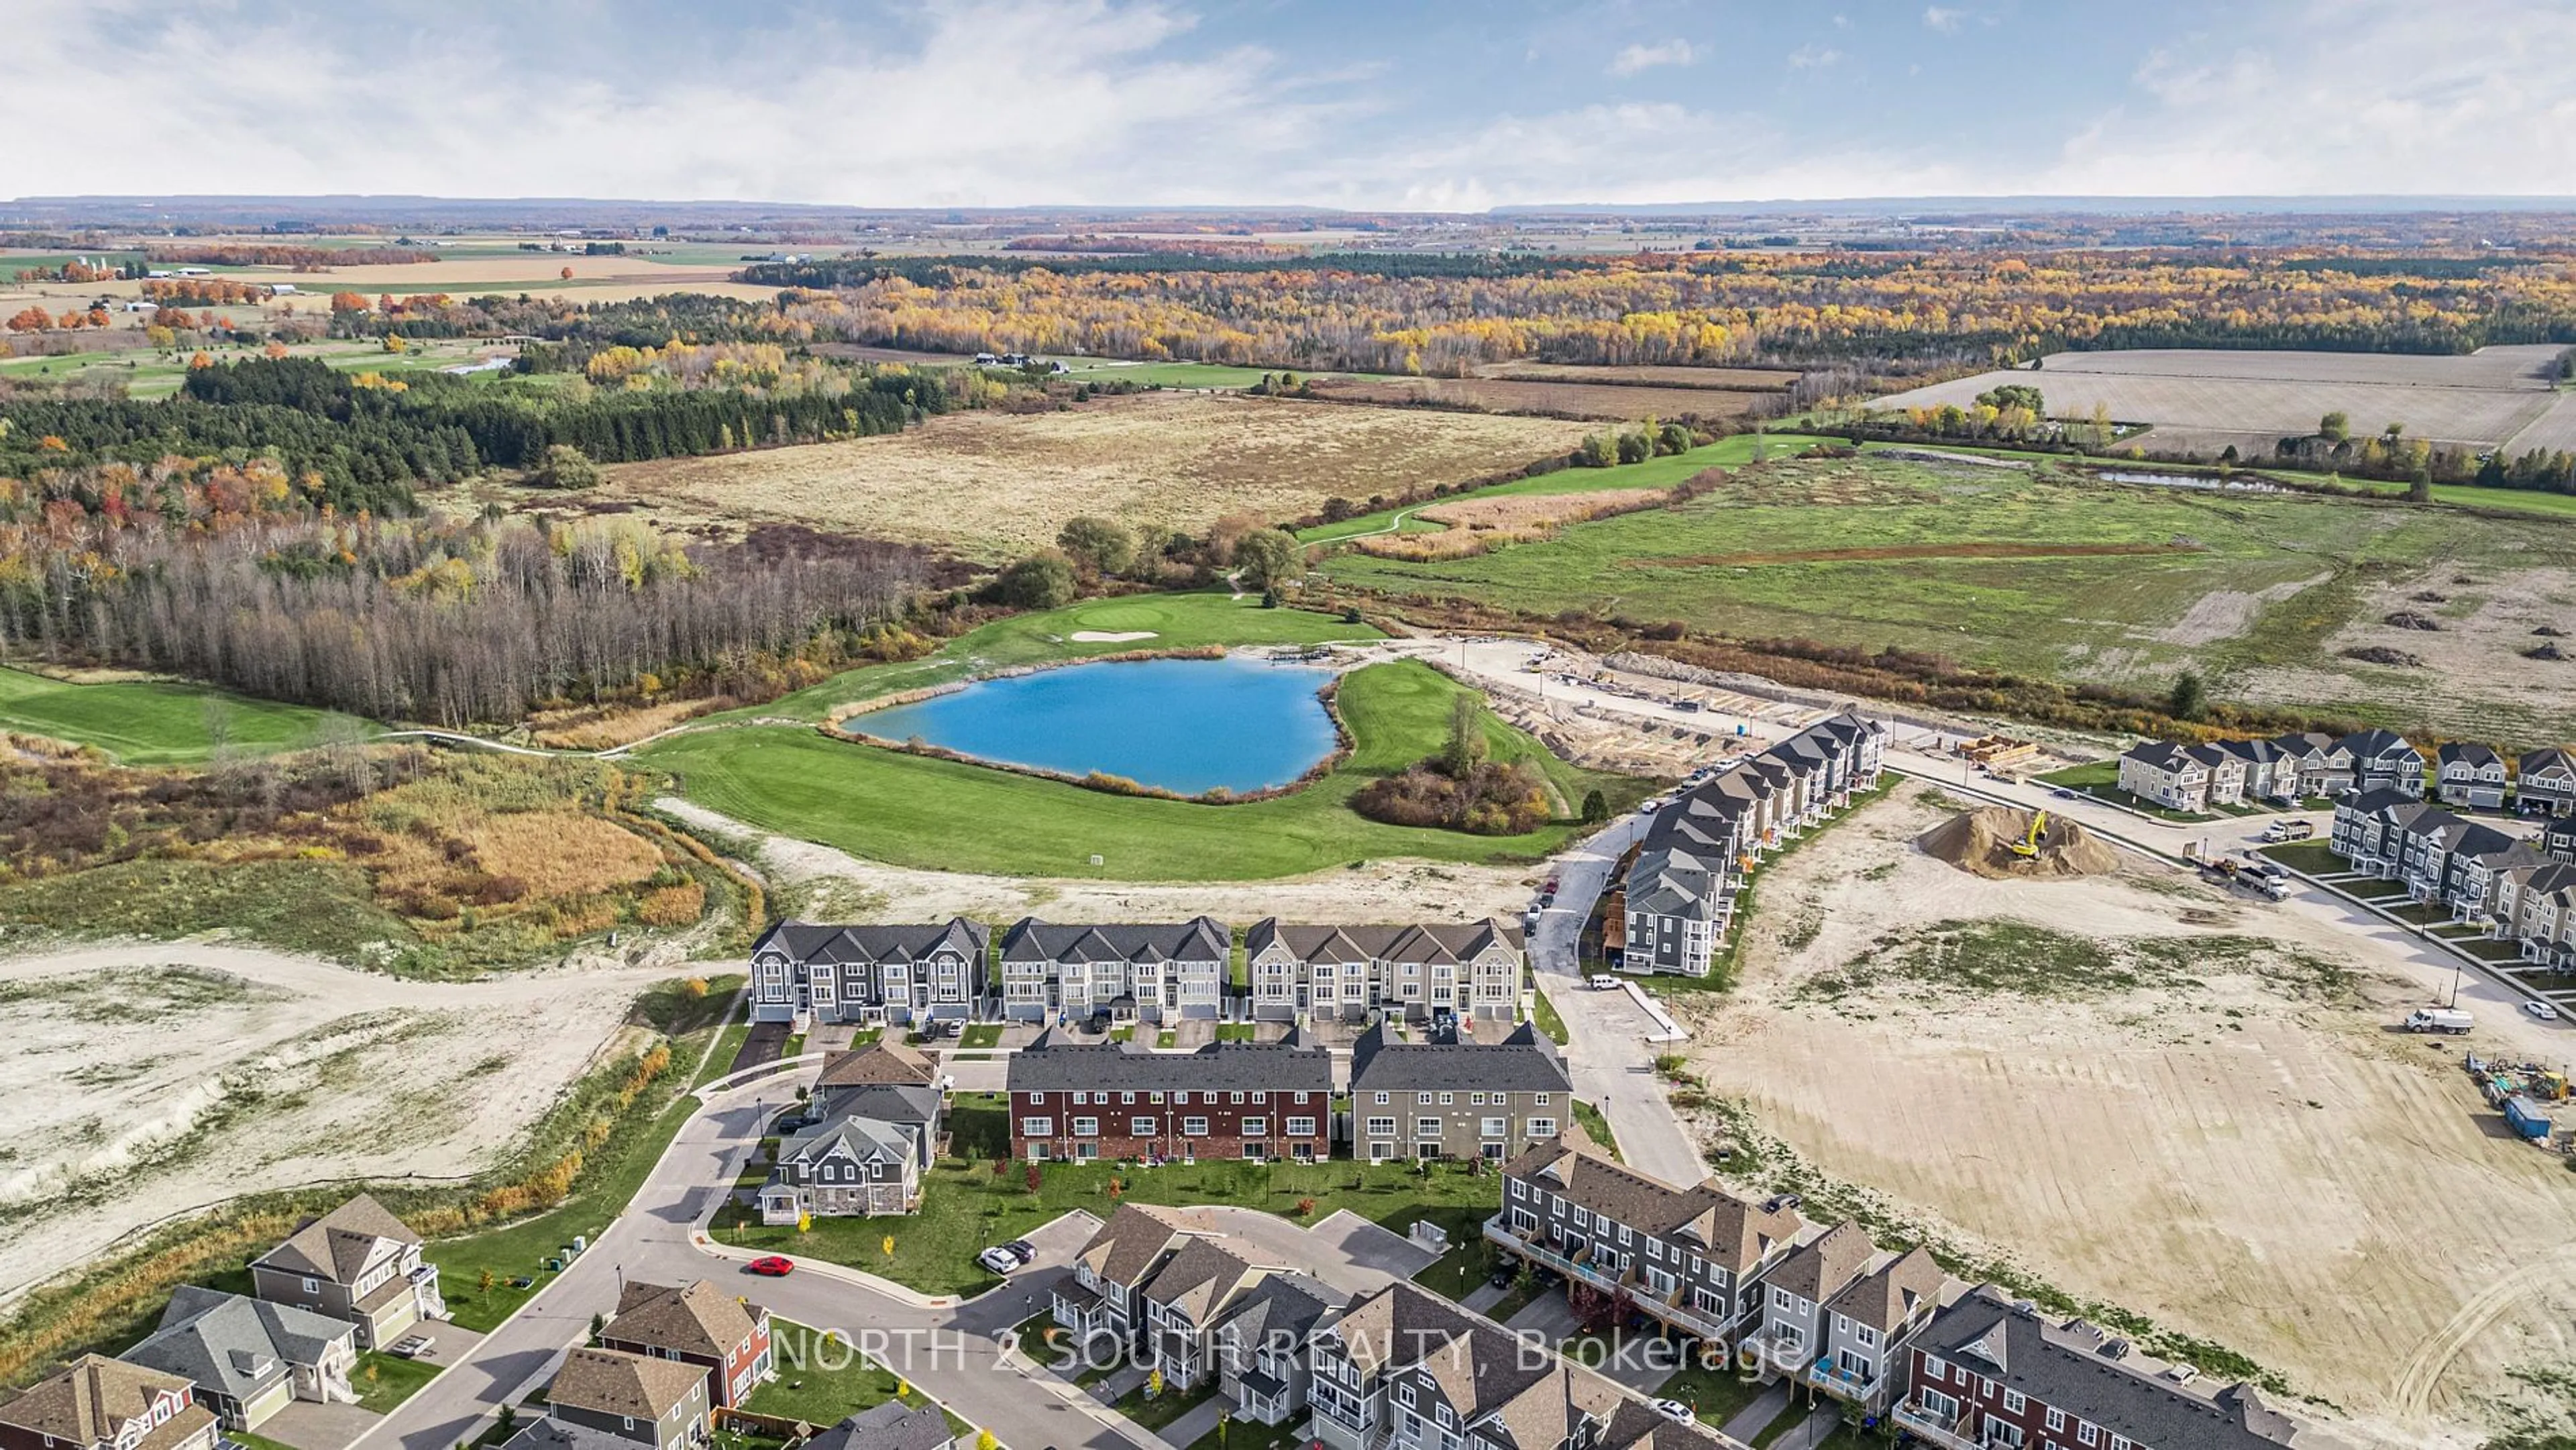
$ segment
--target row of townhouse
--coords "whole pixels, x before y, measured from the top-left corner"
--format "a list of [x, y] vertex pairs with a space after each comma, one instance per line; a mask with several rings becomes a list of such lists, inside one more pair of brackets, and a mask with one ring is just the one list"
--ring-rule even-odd
[[2404, 883], [2411, 900], [2447, 906], [2455, 920], [2504, 925], [2525, 906], [2518, 895], [2508, 913], [2498, 893], [2514, 872], [2553, 864], [2541, 843], [2471, 820], [2392, 789], [2348, 794], [2337, 801], [2329, 845], [2354, 871]]
[[1571, 1117], [1571, 1077], [1555, 1044], [1526, 1022], [1494, 1043], [1399, 1041], [1383, 1017], [1358, 1038], [1352, 1050], [1347, 1113], [1337, 1113], [1331, 1054], [1298, 1028], [1274, 1042], [1214, 1042], [1187, 1052], [1159, 1051], [1131, 1043], [1077, 1041], [1052, 1028], [1012, 1055], [1006, 1072], [1013, 1154], [1022, 1160], [1193, 1162], [1202, 1158], [1313, 1161], [1329, 1158], [1337, 1136], [1350, 1142], [1353, 1156], [1375, 1162], [1429, 1158], [1505, 1160], [1531, 1145], [1552, 1140]]
[[1705, 973], [1731, 917], [1744, 877], [1763, 857], [1876, 784], [1882, 771], [1886, 728], [1846, 710], [1738, 761], [1660, 810], [1647, 829], [1624, 879], [1624, 944], [1618, 966], [1625, 971], [1695, 975]]
[[[2172, 810], [2199, 812], [2217, 806], [2268, 800], [2283, 804], [2356, 792], [2395, 791], [2411, 799], [2427, 794], [2427, 762], [2421, 750], [2393, 732], [2374, 728], [2338, 738], [2315, 732], [2286, 734], [2272, 739], [2231, 739], [2188, 745], [2159, 741], [2141, 742], [2118, 759], [2119, 789]], [[2576, 750], [2551, 746], [2522, 753], [2509, 772], [2505, 758], [2486, 744], [2453, 741], [2437, 747], [2430, 765], [2430, 793], [2443, 804], [2501, 811], [2510, 799], [2522, 813], [2565, 817], [2576, 811]]]
[[[1991, 1285], [1973, 1288], [1947, 1276], [1924, 1249], [1884, 1251], [1853, 1222], [1817, 1229], [1781, 1203], [1755, 1204], [1711, 1182], [1677, 1188], [1622, 1166], [1574, 1136], [1531, 1150], [1505, 1167], [1502, 1206], [1484, 1232], [1495, 1245], [1642, 1312], [1676, 1335], [1729, 1350], [1767, 1379], [1792, 1381], [1883, 1418], [1944, 1450], [2258, 1450], [2258, 1446], [2322, 1450], [2330, 1443], [2300, 1422], [2271, 1410], [2249, 1386], [2196, 1389], [2196, 1375], [2135, 1355], [2130, 1345], [2076, 1319], [2054, 1324]], [[1319, 1356], [1313, 1372], [1318, 1434], [1326, 1437], [1334, 1384]]]
[[1275, 1426], [1305, 1423], [1313, 1440], [1337, 1450], [1715, 1450], [1728, 1443], [1704, 1428], [1667, 1420], [1632, 1391], [1402, 1279], [1357, 1300], [1292, 1268], [1260, 1264], [1222, 1237], [1190, 1230], [1165, 1211], [1123, 1204], [1082, 1249], [1052, 1293], [1052, 1317], [1087, 1342], [1107, 1338], [1162, 1375], [1168, 1390], [1185, 1393], [1213, 1380], [1231, 1418]]
[[1232, 981], [1233, 933], [1227, 925], [1204, 916], [1178, 923], [1068, 924], [1025, 918], [1002, 932], [997, 950], [989, 927], [959, 917], [943, 923], [844, 925], [781, 921], [752, 948], [750, 971], [754, 1021], [807, 1023], [902, 1024], [996, 1016], [1009, 1021], [1165, 1022], [1226, 1017], [1238, 1008], [1264, 1020], [1362, 1020], [1385, 1013], [1420, 1022], [1453, 1016], [1508, 1022], [1527, 1016], [1532, 1002], [1522, 929], [1500, 918], [1453, 924], [1290, 924], [1267, 918], [1248, 929], [1244, 946], [1248, 986], [1238, 989]]

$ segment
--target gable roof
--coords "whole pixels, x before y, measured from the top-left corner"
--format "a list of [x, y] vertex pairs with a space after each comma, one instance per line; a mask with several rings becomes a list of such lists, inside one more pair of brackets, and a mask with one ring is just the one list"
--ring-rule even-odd
[[2374, 728], [2352, 733], [2335, 742], [2335, 747], [2350, 751], [2357, 763], [2374, 760], [2388, 761], [2403, 756], [2414, 756], [2420, 761], [2420, 753], [2402, 737], [2388, 730]]
[[1253, 1264], [1212, 1238], [1189, 1238], [1143, 1287], [1144, 1298], [1181, 1312], [1203, 1328], [1209, 1325], [1213, 1312], [1225, 1305], [1231, 1296], [1262, 1272]]
[[1286, 924], [1273, 917], [1256, 922], [1246, 933], [1246, 954], [1257, 956], [1275, 944], [1284, 947], [1293, 958], [1303, 961], [1464, 964], [1500, 946], [1516, 953], [1525, 947], [1520, 926], [1496, 917], [1467, 923], [1361, 924]]
[[2491, 747], [2475, 742], [2456, 741], [2444, 743], [2437, 748], [2436, 757], [2440, 765], [2460, 764], [2475, 769], [2502, 765], [2501, 757]]
[[882, 1034], [875, 1042], [836, 1054], [826, 1062], [815, 1083], [817, 1089], [882, 1085], [930, 1085], [937, 1079], [936, 1065], [926, 1053]]
[[2576, 752], [2565, 746], [2548, 746], [2525, 752], [2517, 759], [2517, 775], [2576, 770]]
[[[188, 1379], [164, 1371], [88, 1353], [0, 1406], [0, 1423], [85, 1446], [114, 1441], [127, 1422], [150, 1413], [159, 1398], [174, 1393], [185, 1396], [191, 1387]], [[183, 1440], [213, 1422], [213, 1416], [202, 1407], [192, 1404], [144, 1438], [137, 1450], [151, 1450]]]
[[332, 1345], [354, 1341], [355, 1323], [296, 1307], [184, 1284], [175, 1290], [155, 1333], [120, 1356], [123, 1361], [184, 1378], [208, 1390], [245, 1402], [285, 1377], [292, 1366], [317, 1364]]
[[1058, 924], [1027, 916], [1009, 928], [1002, 939], [1001, 957], [1004, 962], [1225, 962], [1231, 953], [1231, 931], [1210, 917], [1202, 915], [1180, 923]]
[[1088, 1266], [1098, 1278], [1130, 1287], [1140, 1282], [1164, 1256], [1192, 1235], [1156, 1210], [1132, 1203], [1122, 1203], [1074, 1256], [1076, 1266]]
[[547, 1392], [548, 1402], [600, 1414], [657, 1420], [706, 1384], [708, 1370], [698, 1365], [602, 1348], [576, 1347], [568, 1353]]
[[2207, 1394], [2160, 1377], [2161, 1366], [2128, 1352], [2126, 1344], [2081, 1321], [2052, 1323], [2008, 1300], [2000, 1289], [1988, 1284], [1939, 1313], [1913, 1343], [1917, 1349], [1964, 1363], [2016, 1391], [2142, 1445], [2207, 1450], [2254, 1450], [2296, 1444], [2306, 1450], [2328, 1443], [2293, 1420], [2269, 1409], [2253, 1391], [2240, 1383]]
[[1710, 1181], [1682, 1189], [1618, 1163], [1566, 1134], [1546, 1143], [1532, 1146], [1503, 1166], [1504, 1177], [1538, 1183], [1572, 1203], [1651, 1237], [1690, 1245], [1731, 1274], [1741, 1274], [1795, 1236], [1802, 1222], [1791, 1209], [1768, 1210]]
[[365, 1268], [391, 1249], [422, 1244], [421, 1238], [367, 1194], [361, 1193], [329, 1212], [302, 1225], [283, 1242], [253, 1262], [257, 1265], [343, 1284], [352, 1283]]
[[1264, 1042], [1217, 1041], [1186, 1052], [1163, 1052], [1136, 1042], [1084, 1042], [1051, 1027], [1010, 1057], [1006, 1077], [1009, 1092], [1034, 1092], [1107, 1088], [1135, 1092], [1216, 1090], [1330, 1093], [1332, 1086], [1331, 1054], [1296, 1028], [1280, 1040]]
[[917, 1154], [916, 1142], [901, 1125], [861, 1116], [848, 1116], [810, 1128], [781, 1142], [777, 1154], [778, 1163], [818, 1161], [840, 1148], [854, 1161], [862, 1163], [881, 1160], [909, 1161]]
[[2148, 739], [2123, 752], [2123, 759], [2134, 760], [2153, 769], [2166, 772], [2180, 771], [2194, 762], [2194, 757], [2182, 746], [2173, 742]]
[[953, 951], [973, 962], [984, 959], [991, 939], [988, 927], [960, 916], [943, 922], [902, 924], [822, 924], [783, 919], [766, 931], [751, 949], [755, 957], [773, 950], [800, 964], [823, 962], [864, 965], [915, 961], [942, 951]]
[[1498, 1043], [1417, 1043], [1395, 1041], [1383, 1016], [1357, 1039], [1352, 1051], [1351, 1091], [1412, 1090], [1434, 1089], [1570, 1092], [1570, 1076], [1554, 1044], [1537, 1032], [1532, 1024], [1524, 1023]]
[[885, 1123], [925, 1128], [938, 1119], [943, 1098], [937, 1087], [912, 1084], [873, 1084], [818, 1092], [813, 1101], [828, 1116], [843, 1118], [866, 1118]]
[[808, 1441], [808, 1450], [942, 1450], [953, 1438], [944, 1415], [936, 1406], [910, 1407], [899, 1401], [889, 1401], [851, 1415]]
[[1846, 1221], [1834, 1225], [1818, 1238], [1793, 1250], [1766, 1282], [1814, 1303], [1830, 1299], [1858, 1281], [1878, 1249], [1858, 1223]]
[[1293, 1271], [1266, 1271], [1222, 1308], [1208, 1327], [1232, 1333], [1244, 1346], [1266, 1344], [1302, 1346], [1315, 1329], [1348, 1302], [1350, 1296], [1312, 1277]]
[[1887, 1335], [1924, 1307], [1937, 1301], [1950, 1279], [1925, 1247], [1917, 1246], [1853, 1282], [1826, 1302], [1826, 1309]]
[[754, 1335], [758, 1324], [753, 1310], [703, 1278], [685, 1286], [665, 1286], [630, 1280], [624, 1285], [612, 1321], [603, 1332], [602, 1339], [641, 1344], [665, 1350], [722, 1357]]

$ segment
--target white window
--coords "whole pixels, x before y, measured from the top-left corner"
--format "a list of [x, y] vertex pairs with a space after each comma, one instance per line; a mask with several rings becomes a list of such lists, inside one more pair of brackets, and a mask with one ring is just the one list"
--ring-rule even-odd
[[1072, 1135], [1079, 1137], [1098, 1137], [1098, 1119], [1094, 1117], [1075, 1117], [1071, 1119]]
[[1267, 1130], [1267, 1117], [1246, 1117], [1241, 1120], [1241, 1136], [1248, 1138], [1265, 1137]]
[[1375, 1105], [1387, 1105], [1390, 1100], [1390, 1094], [1383, 1091], [1373, 1093], [1373, 1101]]
[[1182, 1118], [1182, 1135], [1186, 1137], [1205, 1137], [1208, 1133], [1208, 1119], [1201, 1116], [1191, 1116]]
[[1021, 1130], [1024, 1137], [1039, 1138], [1052, 1137], [1053, 1121], [1051, 1117], [1027, 1117], [1022, 1120]]
[[1454, 1104], [1454, 1094], [1449, 1092], [1443, 1092], [1439, 1094], [1439, 1103], [1443, 1106], [1449, 1106]]
[[1959, 1409], [1958, 1402], [1949, 1395], [1927, 1388], [1920, 1393], [1920, 1402], [1925, 1413], [1937, 1421], [1945, 1425], [1957, 1420]]
[[1442, 1132], [1442, 1118], [1425, 1116], [1417, 1119], [1417, 1135], [1426, 1138], [1437, 1138]]
[[2063, 1432], [2066, 1424], [2066, 1415], [2062, 1410], [2052, 1407], [2046, 1411], [2045, 1421], [2047, 1430], [2051, 1432]]
[[1158, 1119], [1151, 1117], [1136, 1117], [1131, 1119], [1131, 1127], [1130, 1136], [1141, 1138], [1154, 1137], [1158, 1131]]
[[2086, 1446], [2092, 1446], [2098, 1443], [2099, 1433], [2098, 1429], [2094, 1424], [2088, 1422], [2077, 1425], [2077, 1437], [2080, 1444]]
[[2021, 1392], [2014, 1390], [2005, 1390], [2003, 1397], [2003, 1402], [2006, 1413], [2017, 1415], [2024, 1413], [2027, 1407], [2026, 1396]]
[[1417, 1097], [1417, 1104], [1425, 1106], [1432, 1105], [1434, 1101], [1434, 1094], [1430, 1092], [1418, 1092]]
[[1287, 1135], [1294, 1137], [1308, 1137], [1316, 1134], [1316, 1120], [1310, 1116], [1289, 1116], [1284, 1123], [1284, 1130]]
[[1504, 1137], [1507, 1131], [1508, 1118], [1488, 1116], [1482, 1119], [1481, 1128], [1481, 1136], [1488, 1139], [1498, 1139]]
[[1552, 1118], [1534, 1117], [1527, 1120], [1528, 1135], [1534, 1139], [1547, 1139], [1557, 1135], [1557, 1122]]
[[1542, 1092], [1532, 1095], [1532, 1105], [1536, 1107], [1550, 1107], [1551, 1094]]
[[1397, 1131], [1396, 1119], [1392, 1117], [1370, 1117], [1367, 1121], [1367, 1134], [1373, 1137], [1392, 1137]]

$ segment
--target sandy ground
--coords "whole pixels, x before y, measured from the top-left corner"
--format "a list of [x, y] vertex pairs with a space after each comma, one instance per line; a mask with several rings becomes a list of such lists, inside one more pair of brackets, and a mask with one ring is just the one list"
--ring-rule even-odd
[[727, 532], [770, 520], [947, 547], [981, 558], [1008, 558], [1052, 543], [1065, 520], [1083, 514], [1109, 517], [1141, 530], [1200, 530], [1229, 513], [1284, 519], [1316, 511], [1333, 494], [1359, 500], [1438, 482], [1461, 482], [1516, 468], [1579, 443], [1585, 425], [1560, 421], [1161, 391], [1099, 400], [1061, 411], [1022, 415], [976, 411], [939, 416], [899, 435], [612, 467], [596, 497], [638, 500], [654, 518], [681, 527]]
[[[1912, 785], [1811, 842], [1765, 877], [1740, 989], [1728, 999], [1679, 997], [1692, 1019], [1694, 1067], [1823, 1175], [1883, 1194], [1899, 1217], [1962, 1246], [2009, 1258], [2054, 1284], [2232, 1347], [2353, 1416], [2343, 1431], [2365, 1445], [2467, 1444], [2503, 1369], [2576, 1351], [2568, 1316], [2576, 1301], [2576, 1186], [2563, 1159], [2507, 1139], [2455, 1064], [2464, 1040], [2407, 1037], [2388, 1027], [2422, 991], [2367, 942], [2299, 914], [2220, 894], [2171, 869], [2138, 861], [2117, 876], [2034, 882], [1981, 880], [1912, 850], [1908, 839], [1944, 817]], [[1935, 921], [2009, 919], [2092, 938], [2249, 935], [2349, 969], [2349, 988], [2303, 998], [2282, 988], [2284, 957], [2235, 968], [2199, 958], [2193, 983], [2149, 990], [1968, 997], [1943, 983], [1880, 983], [1839, 999], [1795, 999], [1799, 984], [1882, 952]], [[2512, 1022], [2484, 1021], [2465, 1046], [2491, 1055], [2546, 1041]]]
[[[2567, 632], [2559, 646], [2576, 656], [2576, 571], [2553, 567], [2506, 569], [2445, 564], [2368, 588], [2351, 621], [2326, 641], [2329, 656], [2360, 647], [2387, 647], [2417, 656], [2423, 667], [2375, 666], [2337, 657], [2332, 668], [2292, 667], [2255, 671], [2240, 688], [2248, 700], [2284, 704], [2364, 699], [2384, 706], [2401, 718], [2421, 718], [2438, 731], [2477, 738], [2556, 739], [2576, 715], [2576, 661], [2527, 660], [2520, 652], [2548, 641], [2532, 631], [2547, 625]], [[2433, 631], [2401, 628], [2382, 621], [2400, 611], [2427, 615], [2441, 626]], [[2415, 598], [2426, 593], [2443, 596], [2436, 601]]]
[[655, 803], [702, 833], [727, 837], [752, 851], [764, 875], [809, 919], [935, 920], [962, 914], [1000, 922], [1035, 913], [1057, 921], [1170, 921], [1204, 913], [1231, 924], [1246, 924], [1274, 915], [1289, 921], [1459, 919], [1493, 915], [1518, 916], [1540, 877], [1533, 869], [1406, 861], [1372, 861], [1359, 869], [1338, 869], [1306, 877], [1239, 883], [1127, 883], [992, 876], [912, 870], [865, 860], [829, 847], [768, 834], [674, 796]]
[[2160, 643], [2187, 646], [2200, 646], [2242, 636], [2252, 627], [2263, 606], [2283, 602], [2332, 577], [2331, 572], [2272, 585], [2257, 591], [2215, 590], [2199, 598], [2181, 619], [2152, 635]]
[[467, 985], [411, 983], [273, 951], [196, 943], [87, 946], [0, 961], [0, 1023], [14, 1049], [0, 1058], [0, 1100], [10, 1104], [0, 1170], [0, 1301], [104, 1251], [124, 1234], [172, 1215], [252, 1192], [359, 1176], [463, 1177], [486, 1165], [608, 1046], [622, 1038], [635, 993], [672, 973], [666, 968], [531, 972]]

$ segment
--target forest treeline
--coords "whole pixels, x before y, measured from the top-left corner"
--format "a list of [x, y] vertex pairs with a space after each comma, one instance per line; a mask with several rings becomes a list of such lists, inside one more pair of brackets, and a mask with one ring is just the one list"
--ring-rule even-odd
[[710, 370], [704, 386], [653, 387], [641, 375], [655, 364], [639, 355], [616, 374], [620, 386], [564, 392], [503, 390], [439, 373], [411, 373], [396, 381], [342, 372], [311, 358], [256, 358], [191, 371], [178, 397], [159, 402], [38, 395], [0, 398], [0, 475], [111, 462], [142, 464], [167, 456], [275, 459], [308, 492], [341, 512], [410, 513], [416, 509], [413, 486], [452, 481], [486, 469], [535, 467], [555, 445], [570, 445], [598, 462], [624, 462], [892, 432], [950, 405], [938, 376], [895, 369], [828, 367], [794, 389], [726, 384]]
[[1818, 363], [1941, 358], [2011, 361], [2065, 348], [2220, 347], [2450, 353], [2498, 343], [2576, 340], [2576, 276], [2561, 258], [2471, 267], [2435, 257], [2414, 268], [2295, 250], [2144, 250], [2140, 251], [1688, 254], [1603, 258], [1322, 256], [1286, 263], [1270, 258], [864, 259], [750, 267], [745, 279], [812, 290], [782, 296], [782, 315], [810, 335], [939, 352], [1020, 351], [1441, 375], [1518, 357], [1588, 364]]
[[0, 479], [0, 647], [10, 658], [118, 665], [189, 675], [259, 696], [448, 727], [516, 720], [545, 705], [721, 694], [756, 700], [825, 677], [901, 617], [927, 573], [923, 555], [898, 546], [846, 541], [808, 551], [690, 548], [631, 519], [580, 522], [392, 520], [326, 516], [283, 470], [263, 460], [239, 468], [174, 459], [150, 466], [52, 470], [35, 482]]

